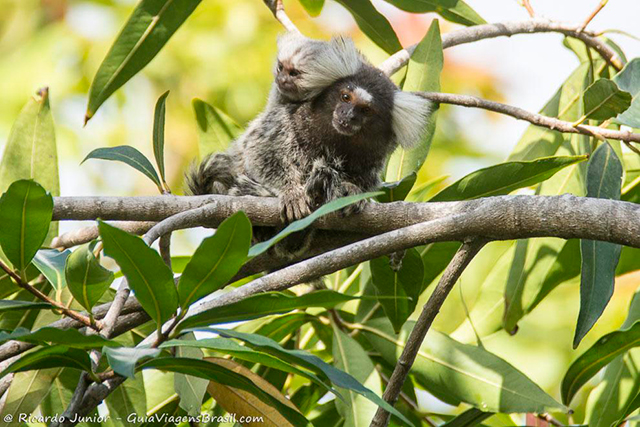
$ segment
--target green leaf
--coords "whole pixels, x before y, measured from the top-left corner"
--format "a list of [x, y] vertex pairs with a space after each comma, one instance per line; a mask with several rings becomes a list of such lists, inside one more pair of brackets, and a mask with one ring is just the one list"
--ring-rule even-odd
[[81, 164], [90, 159], [99, 159], [123, 162], [144, 174], [156, 184], [161, 191], [162, 189], [162, 185], [153, 166], [147, 158], [139, 151], [134, 147], [123, 145], [123, 146], [99, 148], [90, 152], [81, 163]]
[[[36, 181], [54, 196], [60, 196], [59, 172], [58, 168], [57, 149], [54, 124], [50, 108], [48, 88], [42, 88], [36, 96], [31, 98], [22, 110], [12, 127], [6, 144], [0, 165], [0, 194], [6, 191], [12, 183], [19, 180], [28, 179]], [[58, 234], [58, 224], [52, 222], [46, 242], [48, 242]]]
[[106, 354], [109, 365], [117, 374], [124, 376], [128, 378], [133, 378], [135, 374], [135, 364], [142, 359], [149, 358], [155, 358], [160, 354], [160, 350], [152, 348], [141, 348], [119, 347], [121, 348], [103, 347], [103, 353]]
[[613, 80], [621, 90], [631, 93], [633, 99], [630, 107], [616, 118], [614, 122], [636, 128], [640, 128], [640, 58], [636, 58], [629, 62], [621, 72], [613, 78]]
[[[540, 413], [552, 410], [568, 410], [564, 406], [557, 402], [530, 379], [521, 372], [504, 360], [483, 348], [459, 343], [446, 335], [431, 329], [420, 349], [411, 371], [421, 385], [425, 386], [428, 391], [449, 402], [465, 402], [485, 412], [515, 413], [532, 412]], [[403, 332], [399, 337], [394, 334], [388, 319], [380, 318], [366, 323], [368, 328], [363, 332], [369, 341], [388, 363], [395, 364], [405, 345], [406, 339], [413, 328], [415, 322], [407, 322], [403, 328]]]
[[95, 243], [87, 243], [77, 248], [68, 258], [65, 270], [66, 279], [71, 293], [76, 300], [86, 309], [90, 312], [94, 305], [98, 302], [114, 280], [114, 274], [100, 265], [100, 263], [93, 253]]
[[[190, 416], [197, 416], [201, 413], [202, 402], [207, 390], [208, 380], [180, 373], [174, 374], [174, 387], [180, 398], [180, 407], [184, 409]], [[175, 346], [175, 356], [182, 358], [191, 358], [197, 360], [201, 360], [205, 355], [199, 348], [191, 346]], [[180, 339], [195, 339], [194, 334], [187, 334]]]
[[632, 98], [630, 93], [620, 90], [614, 81], [602, 78], [596, 81], [586, 89], [583, 100], [585, 114], [583, 118], [603, 121], [615, 117], [629, 108], [631, 104]]
[[249, 251], [248, 257], [253, 258], [263, 253], [282, 239], [291, 234], [304, 229], [313, 223], [317, 219], [325, 215], [339, 210], [349, 205], [364, 199], [375, 197], [384, 194], [381, 192], [368, 192], [340, 198], [332, 201], [324, 205], [305, 218], [296, 221], [290, 224], [275, 236], [268, 240], [254, 245]]
[[[9, 388], [6, 392], [6, 398], [0, 414], [0, 419], [4, 420], [7, 415], [11, 415], [15, 421], [22, 414], [30, 414], [35, 411], [47, 394], [50, 392], [51, 386], [63, 369], [57, 368], [52, 369], [35, 370], [27, 372], [21, 372], [14, 375]], [[78, 384], [76, 380], [74, 387]], [[19, 425], [17, 422], [12, 425]], [[10, 424], [5, 422], [5, 426]]]
[[193, 347], [213, 350], [222, 354], [229, 355], [240, 360], [256, 363], [285, 372], [296, 374], [308, 379], [330, 391], [333, 390], [328, 386], [314, 374], [298, 368], [288, 363], [283, 362], [278, 358], [266, 353], [254, 350], [249, 347], [240, 345], [231, 339], [218, 337], [198, 340], [187, 340], [183, 339], [166, 341], [159, 348], [182, 347]]
[[[440, 31], [438, 21], [434, 19], [427, 33], [411, 56], [408, 67], [407, 74], [403, 87], [404, 91], [440, 91], [440, 77], [444, 62]], [[420, 169], [427, 157], [435, 131], [437, 113], [433, 112], [429, 120], [424, 138], [416, 147], [408, 149], [399, 146], [392, 155], [389, 160], [386, 171], [386, 181], [397, 181]]]
[[91, 118], [104, 101], [149, 63], [190, 15], [202, 0], [142, 0], [135, 9], [113, 44], [99, 68], [93, 81], [90, 90], [85, 122]]
[[296, 426], [308, 426], [309, 424], [305, 417], [296, 410], [284, 404], [263, 390], [246, 377], [217, 364], [202, 360], [174, 357], [176, 358], [161, 358], [149, 360], [141, 365], [138, 369], [157, 369], [170, 372], [176, 372], [210, 380], [223, 385], [229, 386], [249, 392], [276, 409], [284, 416]]
[[62, 346], [50, 346], [34, 351], [24, 355], [15, 362], [10, 365], [0, 373], [0, 379], [10, 373], [50, 368], [68, 367], [91, 372], [91, 361], [87, 352], [79, 349]]
[[471, 8], [468, 4], [461, 0], [384, 0], [403, 10], [414, 13], [422, 13], [435, 12], [447, 20], [456, 23], [469, 26], [483, 24], [487, 22]]
[[[378, 394], [382, 395], [382, 381], [372, 361], [367, 353], [358, 342], [334, 326], [333, 343], [333, 357], [335, 367], [349, 374], [366, 387]], [[345, 401], [336, 400], [336, 408], [345, 420], [344, 427], [364, 426], [369, 425], [377, 410], [377, 405], [351, 390], [341, 389], [342, 394], [347, 397]]]
[[[581, 240], [582, 263], [580, 289], [580, 310], [573, 345], [575, 349], [582, 339], [598, 320], [613, 294], [615, 277], [615, 270], [619, 260], [621, 251], [621, 245], [597, 241]], [[604, 142], [594, 153], [590, 159], [587, 178], [587, 196], [590, 197], [619, 200], [621, 195], [621, 186], [623, 170], [621, 162], [608, 142]]]
[[541, 158], [531, 161], [519, 161], [507, 162], [477, 170], [457, 181], [434, 196], [430, 201], [435, 202], [462, 200], [508, 194], [514, 190], [535, 185], [548, 179], [564, 168], [585, 161], [589, 156], [582, 155], [580, 156], [562, 156]]
[[[130, 378], [113, 390], [105, 400], [106, 405], [109, 410], [110, 418], [112, 421], [121, 420], [123, 425], [128, 426], [141, 425], [127, 422], [127, 418], [133, 414], [140, 416], [147, 414], [147, 405], [146, 398], [147, 390], [145, 390], [145, 381], [143, 373], [138, 373], [132, 378]], [[150, 388], [156, 386], [152, 383], [147, 386]], [[107, 423], [104, 423], [96, 427], [104, 426]]]
[[405, 253], [400, 270], [396, 272], [390, 266], [389, 258], [385, 256], [370, 261], [372, 277], [380, 303], [393, 326], [395, 331], [399, 332], [402, 326], [414, 311], [423, 287], [423, 282], [425, 273], [423, 261], [418, 251], [413, 247]]
[[618, 356], [624, 354], [629, 350], [640, 345], [640, 321], [629, 328], [612, 332], [603, 336], [591, 347], [572, 363], [562, 381], [562, 399], [565, 404], [570, 403], [572, 399], [580, 388], [584, 384]]
[[[50, 370], [32, 371], [38, 373], [44, 373], [48, 371], [59, 372], [52, 381], [47, 384], [49, 391], [40, 404], [39, 408], [42, 416], [47, 417], [52, 417], [61, 415], [69, 405], [80, 378], [81, 372], [75, 369], [70, 368], [56, 369], [55, 368]], [[100, 427], [99, 423], [84, 422], [76, 424], [80, 427], [87, 427], [91, 426]], [[89, 417], [93, 416], [98, 417], [98, 411], [95, 409], [88, 414]], [[19, 375], [30, 374], [28, 373], [17, 374]], [[30, 413], [25, 411], [24, 413]]]
[[402, 49], [402, 46], [390, 23], [373, 5], [370, 0], [335, 0], [343, 6], [351, 13], [362, 32], [377, 45], [388, 53], [392, 54]]
[[479, 424], [483, 421], [493, 416], [495, 413], [481, 411], [475, 408], [470, 408], [452, 419], [443, 424], [442, 423], [442, 427], [467, 427], [474, 426]]
[[0, 235], [0, 245], [4, 253], [15, 269], [24, 272], [46, 238], [48, 233], [53, 211], [53, 198], [44, 188], [34, 181], [26, 180], [21, 180], [13, 183], [0, 200], [0, 223], [3, 229]]
[[25, 328], [20, 327], [9, 333], [0, 331], [0, 342], [5, 342], [10, 340], [14, 340], [43, 345], [49, 343], [64, 346], [71, 348], [86, 349], [100, 348], [104, 346], [119, 346], [117, 342], [106, 339], [99, 335], [86, 335], [75, 329], [60, 329], [52, 327], [44, 327], [32, 332]]
[[178, 297], [173, 278], [173, 274], [156, 251], [151, 248], [140, 238], [103, 222], [99, 220], [99, 229], [104, 245], [105, 254], [117, 262], [141, 305], [159, 327], [176, 313], [178, 306]]
[[383, 203], [388, 203], [396, 201], [403, 201], [411, 191], [417, 178], [417, 174], [414, 172], [402, 179], [394, 182], [386, 182], [382, 184], [381, 189], [385, 193], [377, 198], [377, 201]]
[[165, 167], [164, 160], [165, 126], [166, 104], [166, 100], [169, 94], [169, 90], [160, 96], [156, 103], [154, 113], [153, 136], [153, 143], [154, 155], [162, 183], [166, 186]]
[[178, 285], [178, 294], [181, 308], [185, 309], [193, 303], [226, 285], [238, 271], [246, 259], [251, 243], [251, 224], [244, 212], [240, 211], [223, 221], [213, 236], [204, 239], [185, 268]]
[[0, 300], [0, 313], [7, 311], [23, 310], [40, 309], [52, 309], [53, 307], [48, 303], [39, 301], [35, 302], [24, 301], [16, 300]]
[[38, 251], [32, 261], [35, 266], [47, 279], [55, 289], [60, 290], [66, 286], [67, 284], [65, 276], [65, 264], [67, 259], [72, 252], [68, 250], [61, 252], [54, 249], [44, 249]]
[[195, 97], [192, 102], [192, 106], [195, 114], [199, 139], [199, 152], [201, 157], [211, 153], [224, 151], [228, 147], [230, 142], [239, 136], [242, 132], [241, 126], [219, 109]]
[[327, 377], [335, 386], [350, 390], [365, 397], [399, 418], [407, 424], [411, 425], [413, 424], [396, 409], [383, 400], [369, 389], [365, 387], [350, 375], [328, 364], [321, 359], [307, 352], [300, 350], [291, 350], [284, 348], [272, 339], [256, 334], [248, 334], [232, 330], [211, 328], [198, 329], [200, 330], [213, 332], [225, 337], [237, 339], [242, 341], [253, 348], [273, 355], [285, 362], [294, 363], [302, 366], [307, 369]]
[[319, 16], [321, 12], [325, 2], [325, 0], [299, 0], [301, 4], [307, 12], [311, 17], [315, 17]]
[[267, 292], [254, 295], [232, 304], [214, 308], [186, 318], [177, 326], [178, 330], [214, 324], [226, 323], [259, 318], [269, 315], [285, 313], [297, 309], [305, 309], [311, 307], [318, 307], [331, 308], [337, 305], [354, 299], [355, 297], [328, 290], [321, 290], [298, 296], [293, 294], [280, 292]]

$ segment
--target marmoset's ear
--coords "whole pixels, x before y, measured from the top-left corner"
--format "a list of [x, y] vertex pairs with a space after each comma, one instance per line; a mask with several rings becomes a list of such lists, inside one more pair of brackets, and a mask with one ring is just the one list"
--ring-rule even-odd
[[399, 90], [394, 93], [394, 104], [392, 114], [392, 128], [397, 141], [403, 148], [409, 148], [414, 146], [421, 142], [425, 134], [427, 125], [433, 108], [432, 102], [418, 95], [408, 92], [404, 92]]

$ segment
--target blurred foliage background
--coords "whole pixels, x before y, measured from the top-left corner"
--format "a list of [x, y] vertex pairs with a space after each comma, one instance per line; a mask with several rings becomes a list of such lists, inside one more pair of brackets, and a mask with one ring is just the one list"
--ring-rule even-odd
[[[173, 192], [181, 194], [183, 170], [197, 155], [197, 134], [191, 102], [196, 96], [220, 108], [244, 125], [264, 107], [272, 77], [271, 70], [276, 48], [275, 39], [282, 29], [260, 0], [208, 0], [203, 2], [152, 63], [107, 102], [86, 127], [82, 126], [90, 82], [108, 49], [136, 2], [132, 0], [0, 0], [0, 94], [0, 150], [8, 137], [11, 125], [28, 98], [41, 86], [49, 86], [58, 142], [62, 195], [137, 195], [156, 194], [156, 189], [146, 178], [126, 166], [108, 162], [92, 161], [80, 166], [82, 159], [94, 148], [128, 144], [151, 156], [151, 137], [154, 103], [161, 93], [171, 90], [167, 105], [166, 149], [167, 176]], [[561, 379], [571, 361], [603, 334], [619, 327], [624, 320], [631, 295], [639, 283], [637, 273], [618, 277], [615, 294], [601, 319], [576, 351], [570, 349], [579, 306], [578, 278], [560, 286], [520, 323], [520, 332], [513, 337], [502, 331], [482, 340], [485, 346], [517, 367], [558, 399]], [[438, 128], [428, 160], [419, 175], [419, 184], [446, 174], [457, 178], [470, 170], [504, 160], [496, 151], [479, 148], [469, 140], [469, 127], [478, 122], [495, 120], [495, 115], [480, 111], [457, 111], [445, 106], [439, 115]], [[376, 64], [387, 56], [361, 33], [338, 4], [329, 3], [319, 18], [311, 19], [296, 1], [287, 1], [288, 14], [306, 35], [325, 39], [335, 32], [350, 34], [360, 49]], [[471, 264], [434, 325], [443, 332], [451, 332], [465, 320], [465, 306], [472, 307], [479, 290], [465, 287], [465, 278], [485, 277], [496, 261], [496, 256], [508, 248], [509, 243], [491, 243], [492, 250], [485, 251]], [[491, 70], [475, 68], [455, 61], [447, 53], [442, 78], [443, 92], [472, 94], [499, 101], [505, 97], [500, 81]], [[418, 41], [425, 33], [433, 16], [397, 14], [392, 21], [403, 44]], [[176, 241], [176, 252], [192, 252], [203, 234], [180, 232]], [[420, 404], [425, 411], [441, 411], [447, 407], [425, 393], [420, 395]], [[579, 395], [582, 400], [598, 382], [598, 376]], [[441, 21], [442, 32], [450, 31], [454, 25]], [[566, 69], [560, 73], [566, 77], [572, 70]], [[546, 64], [529, 64], [530, 67], [542, 67]], [[65, 223], [60, 231], [70, 229]]]

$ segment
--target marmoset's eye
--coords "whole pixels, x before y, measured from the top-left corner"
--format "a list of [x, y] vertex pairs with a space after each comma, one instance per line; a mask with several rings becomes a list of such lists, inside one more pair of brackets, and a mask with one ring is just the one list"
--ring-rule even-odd
[[282, 72], [283, 68], [283, 66], [281, 62], [278, 62], [277, 65], [276, 69], [278, 73]]
[[293, 69], [289, 71], [289, 75], [292, 77], [296, 77], [300, 75], [300, 72], [297, 70]]
[[347, 93], [343, 93], [341, 96], [341, 100], [344, 102], [349, 102], [351, 100], [351, 96]]

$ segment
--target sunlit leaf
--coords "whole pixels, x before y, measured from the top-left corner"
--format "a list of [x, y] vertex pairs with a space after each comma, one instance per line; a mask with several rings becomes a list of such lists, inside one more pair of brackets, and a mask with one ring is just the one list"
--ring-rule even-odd
[[26, 372], [20, 372], [15, 374], [7, 391], [5, 401], [0, 414], [0, 418], [4, 420], [7, 415], [11, 415], [13, 420], [18, 420], [21, 414], [31, 414], [41, 403], [41, 402], [49, 392], [52, 384], [63, 370], [59, 368], [36, 370]]
[[18, 300], [0, 300], [0, 313], [7, 311], [21, 310], [40, 309], [45, 309], [54, 308], [48, 303], [39, 301], [35, 302], [24, 301]]
[[309, 15], [313, 17], [317, 17], [321, 12], [325, 2], [325, 0], [299, 0], [302, 5]]
[[69, 257], [65, 269], [65, 273], [70, 292], [79, 303], [86, 309], [90, 311], [110, 286], [114, 279], [114, 274], [110, 271], [101, 266], [98, 260], [93, 253], [94, 243], [87, 243], [77, 248]]
[[556, 173], [564, 168], [586, 160], [587, 155], [580, 156], [567, 156], [549, 157], [528, 161], [507, 162], [477, 170], [457, 181], [434, 196], [430, 201], [444, 201], [463, 200], [507, 194], [517, 189], [532, 186], [548, 179]]
[[138, 361], [148, 358], [154, 358], [160, 354], [160, 350], [152, 348], [141, 348], [119, 347], [121, 348], [103, 347], [103, 353], [106, 354], [109, 365], [117, 374], [130, 378], [134, 378], [136, 365]]
[[230, 142], [242, 133], [242, 128], [232, 119], [219, 109], [195, 97], [192, 102], [192, 106], [195, 114], [199, 139], [199, 151], [201, 158], [210, 153], [223, 151], [228, 147]]
[[435, 12], [447, 20], [456, 23], [469, 26], [483, 24], [487, 22], [477, 14], [468, 4], [461, 0], [384, 0], [405, 11], [416, 13], [422, 13]]
[[60, 251], [52, 249], [43, 249], [38, 251], [32, 261], [35, 266], [47, 279], [51, 283], [53, 287], [59, 290], [63, 288], [67, 285], [64, 271], [66, 261], [71, 252], [68, 250]]
[[[54, 125], [49, 102], [49, 93], [48, 88], [42, 88], [37, 95], [29, 100], [14, 123], [6, 143], [0, 166], [0, 195], [15, 181], [26, 179], [31, 179], [37, 182], [55, 197], [60, 195], [57, 149]], [[48, 242], [58, 234], [58, 226], [56, 221], [51, 224], [48, 236], [46, 240]]]
[[631, 104], [632, 98], [630, 93], [620, 90], [614, 81], [606, 79], [599, 79], [589, 86], [585, 92], [583, 100], [584, 104], [585, 118], [590, 119], [603, 121], [615, 117], [628, 109]]
[[158, 176], [153, 166], [147, 158], [139, 151], [133, 147], [125, 145], [123, 146], [100, 148], [94, 150], [89, 153], [82, 162], [83, 163], [89, 159], [99, 159], [115, 161], [120, 161], [134, 168], [142, 173], [150, 179], [157, 185], [159, 189], [162, 189], [162, 185]]
[[196, 8], [202, 0], [141, 0], [114, 42], [98, 70], [91, 85], [87, 110], [85, 117], [85, 122], [91, 118], [104, 101], [149, 63]]
[[[620, 257], [621, 245], [606, 242], [587, 240], [581, 240], [582, 263], [580, 289], [580, 310], [573, 345], [575, 349], [582, 339], [598, 320], [613, 294], [616, 268]], [[590, 159], [587, 178], [587, 196], [590, 197], [619, 200], [621, 195], [621, 187], [623, 170], [622, 165], [616, 154], [608, 142], [604, 142], [594, 153]]]
[[179, 324], [178, 330], [202, 326], [246, 320], [263, 317], [269, 315], [285, 313], [297, 309], [303, 309], [311, 307], [318, 307], [331, 308], [337, 305], [351, 300], [355, 297], [328, 290], [321, 290], [298, 296], [293, 294], [281, 292], [270, 292], [260, 293], [246, 298], [234, 303], [210, 309], [188, 317]]
[[162, 95], [160, 97], [157, 101], [154, 112], [153, 139], [153, 143], [154, 155], [162, 183], [166, 185], [165, 168], [164, 160], [165, 126], [166, 104], [166, 100], [169, 94], [169, 90]]
[[186, 308], [194, 302], [219, 289], [228, 283], [231, 278], [235, 275], [246, 259], [251, 243], [251, 224], [244, 212], [238, 212], [225, 220], [217, 229], [214, 235], [203, 240], [191, 259], [180, 278], [178, 289], [178, 294], [181, 307]]
[[50, 346], [34, 351], [24, 355], [15, 362], [10, 365], [0, 373], [0, 378], [14, 372], [19, 372], [49, 368], [69, 367], [86, 371], [91, 372], [91, 361], [87, 352], [79, 349], [62, 346]]
[[0, 245], [4, 253], [15, 269], [24, 272], [46, 238], [48, 233], [53, 211], [53, 198], [44, 188], [34, 181], [26, 180], [21, 180], [13, 183], [0, 200], [0, 224], [2, 224], [2, 231], [0, 231]]
[[116, 260], [141, 305], [156, 323], [158, 327], [175, 314], [178, 307], [178, 297], [173, 278], [173, 274], [156, 251], [150, 248], [140, 237], [132, 235], [124, 231], [100, 221], [99, 226], [100, 235], [103, 240], [105, 254]]
[[384, 195], [379, 196], [377, 200], [382, 203], [387, 203], [397, 201], [403, 201], [412, 189], [418, 175], [415, 172], [398, 181], [392, 182], [387, 182], [383, 183], [380, 189], [384, 191]]
[[[174, 385], [176, 392], [180, 397], [180, 407], [184, 409], [190, 416], [196, 416], [200, 414], [203, 400], [209, 383], [206, 379], [204, 379], [180, 373], [174, 374]], [[204, 353], [199, 348], [191, 346], [175, 346], [175, 357], [190, 358], [200, 360], [204, 357]], [[194, 334], [187, 334], [179, 339], [195, 339]]]
[[640, 58], [636, 58], [629, 62], [621, 72], [613, 78], [613, 80], [621, 90], [631, 93], [633, 99], [630, 107], [616, 118], [615, 122], [636, 128], [640, 128]]
[[[440, 76], [444, 62], [440, 30], [438, 21], [434, 19], [427, 33], [411, 56], [408, 67], [407, 74], [403, 87], [403, 91], [440, 91]], [[389, 159], [386, 172], [386, 181], [397, 181], [419, 170], [427, 157], [435, 131], [437, 112], [433, 111], [429, 119], [423, 140], [415, 147], [406, 149], [399, 146]]]
[[44, 327], [32, 332], [25, 328], [19, 328], [9, 333], [0, 331], [0, 342], [5, 342], [11, 340], [21, 341], [36, 344], [47, 344], [60, 345], [72, 348], [85, 349], [100, 348], [104, 346], [120, 346], [116, 342], [106, 339], [99, 335], [86, 335], [75, 329], [60, 329], [52, 327]]

